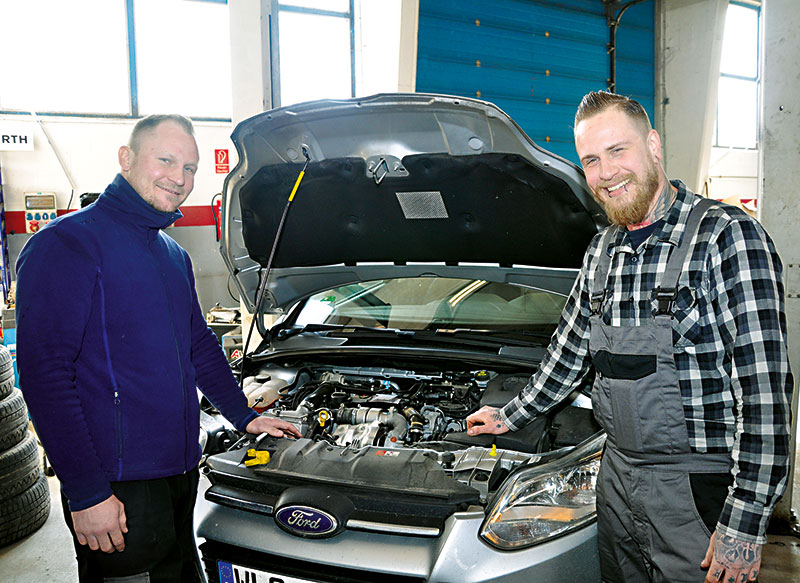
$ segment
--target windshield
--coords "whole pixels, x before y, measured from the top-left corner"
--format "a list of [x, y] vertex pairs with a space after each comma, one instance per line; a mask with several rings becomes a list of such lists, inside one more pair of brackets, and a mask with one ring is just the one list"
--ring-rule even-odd
[[304, 305], [295, 323], [300, 326], [315, 324], [393, 328], [407, 330], [474, 329], [494, 331], [539, 332], [552, 331], [557, 323], [566, 301], [565, 296], [551, 292], [508, 284], [487, 282], [483, 280], [420, 277], [377, 280], [337, 287], [311, 296]]

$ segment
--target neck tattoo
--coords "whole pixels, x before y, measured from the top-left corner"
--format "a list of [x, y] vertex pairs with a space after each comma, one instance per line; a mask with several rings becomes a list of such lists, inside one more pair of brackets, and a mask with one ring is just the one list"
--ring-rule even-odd
[[657, 196], [652, 208], [641, 225], [648, 225], [656, 222], [665, 216], [668, 210], [674, 202], [676, 197], [676, 193], [673, 189], [669, 181], [670, 180], [665, 180], [665, 184], [661, 191]]

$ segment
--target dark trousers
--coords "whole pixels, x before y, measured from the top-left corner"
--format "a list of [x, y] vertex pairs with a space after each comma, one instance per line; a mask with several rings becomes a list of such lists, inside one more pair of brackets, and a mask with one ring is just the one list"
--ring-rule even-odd
[[125, 551], [109, 553], [94, 551], [77, 542], [67, 501], [62, 493], [65, 520], [72, 534], [77, 556], [80, 583], [97, 583], [118, 581], [132, 583], [179, 583], [200, 581], [198, 573], [199, 566], [194, 536], [193, 513], [200, 473], [196, 469], [186, 474], [159, 479], [119, 482], [112, 482], [111, 486], [114, 493], [125, 506], [128, 532], [125, 536]]

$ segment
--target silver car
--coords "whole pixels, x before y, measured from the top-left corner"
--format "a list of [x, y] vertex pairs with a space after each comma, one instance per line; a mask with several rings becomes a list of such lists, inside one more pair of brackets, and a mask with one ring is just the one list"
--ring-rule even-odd
[[263, 341], [255, 352], [234, 363], [252, 407], [294, 423], [304, 436], [299, 440], [244, 436], [225, 425], [207, 402], [202, 419], [207, 432], [205, 472], [212, 485], [206, 490], [197, 534], [208, 581], [232, 583], [445, 582], [546, 582], [599, 581], [595, 518], [595, 484], [604, 437], [592, 415], [589, 378], [566, 403], [517, 432], [471, 437], [466, 434], [466, 416], [485, 405], [500, 407], [516, 396], [535, 372], [557, 323], [590, 239], [606, 224], [603, 213], [592, 198], [578, 167], [536, 146], [507, 115], [490, 103], [448, 96], [401, 94], [350, 100], [313, 102], [266, 112], [240, 123], [232, 135], [240, 161], [224, 183], [222, 252], [239, 292], [252, 311], [273, 316], [271, 327], [256, 318]]

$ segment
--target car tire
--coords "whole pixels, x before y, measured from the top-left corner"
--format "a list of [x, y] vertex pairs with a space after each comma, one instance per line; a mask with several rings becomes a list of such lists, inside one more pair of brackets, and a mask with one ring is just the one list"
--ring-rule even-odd
[[41, 471], [37, 441], [33, 433], [29, 431], [20, 443], [7, 450], [0, 452], [0, 501], [10, 499], [35, 484], [40, 475]]
[[0, 344], [0, 399], [4, 398], [11, 393], [15, 385], [15, 379], [12, 356], [8, 348]]
[[48, 518], [50, 510], [50, 498], [48, 482], [44, 475], [41, 475], [34, 485], [13, 497], [6, 500], [0, 500], [0, 547], [10, 544], [32, 533], [42, 526]]
[[24, 439], [28, 426], [28, 414], [24, 399], [20, 390], [13, 387], [11, 393], [6, 397], [0, 401], [0, 451], [8, 449], [14, 446]]

